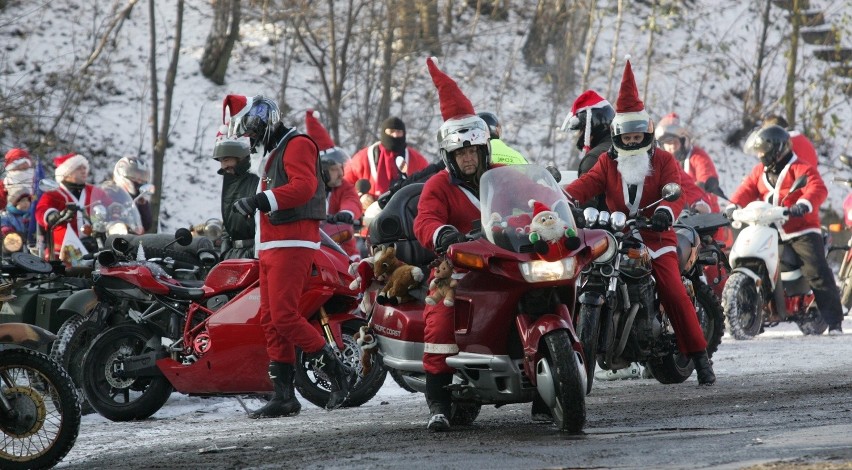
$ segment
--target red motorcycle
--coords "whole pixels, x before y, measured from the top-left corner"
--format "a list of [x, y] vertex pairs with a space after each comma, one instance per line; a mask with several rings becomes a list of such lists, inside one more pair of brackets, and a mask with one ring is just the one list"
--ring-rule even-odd
[[[839, 287], [841, 298], [841, 302], [847, 315], [852, 307], [852, 238], [850, 236], [846, 246], [830, 246], [829, 251], [842, 251], [844, 252], [838, 276], [840, 283]], [[844, 231], [852, 232], [852, 192], [843, 200], [843, 224], [831, 224], [829, 227], [830, 232], [838, 233]], [[852, 188], [852, 179], [839, 177], [835, 177], [834, 182], [840, 183]], [[846, 155], [842, 155], [838, 158], [848, 166], [852, 167], [852, 158]]]
[[[576, 301], [576, 280], [583, 267], [607, 248], [607, 238], [599, 231], [580, 231], [579, 246], [560, 259], [551, 262], [540, 259], [529, 239], [530, 197], [550, 207], [571, 227], [575, 227], [568, 201], [554, 179], [544, 168], [533, 165], [518, 165], [495, 168], [485, 173], [480, 180], [481, 233], [470, 241], [453, 245], [447, 253], [455, 268], [468, 270], [458, 282], [455, 294], [455, 339], [460, 352], [445, 361], [456, 370], [452, 386], [453, 404], [450, 418], [451, 424], [466, 425], [474, 422], [484, 404], [530, 403], [539, 395], [547, 405], [557, 426], [563, 431], [580, 432], [585, 424], [586, 366], [583, 348], [575, 332], [572, 311]], [[396, 373], [410, 389], [425, 393], [423, 293], [410, 292], [419, 300], [398, 305], [374, 305], [371, 323], [385, 367]], [[411, 264], [425, 265], [433, 256], [414, 239], [411, 228], [422, 184], [413, 184], [403, 188], [392, 197], [370, 228], [372, 245], [394, 242], [398, 258]]]
[[[118, 239], [111, 250], [98, 253], [99, 270], [94, 275], [94, 289], [100, 302], [96, 308], [106, 312], [128, 299], [149, 302], [150, 306], [143, 312], [129, 310], [132, 321], [119, 324], [101, 333], [92, 343], [83, 359], [83, 389], [92, 407], [106, 418], [115, 421], [145, 419], [159, 410], [174, 390], [190, 395], [215, 396], [269, 393], [273, 390], [267, 371], [266, 343], [260, 322], [259, 261], [252, 259], [223, 260], [211, 270], [202, 285], [175, 280], [156, 263], [128, 259], [124, 254], [127, 247]], [[373, 367], [366, 376], [361, 376], [361, 350], [353, 337], [366, 322], [358, 314], [356, 293], [349, 289], [348, 256], [323, 233], [322, 248], [316, 251], [312, 272], [301, 297], [300, 309], [344, 361], [359, 372], [359, 378], [343, 406], [358, 406], [373, 397], [384, 382], [386, 371], [381, 367]], [[297, 350], [296, 387], [302, 396], [315, 405], [324, 407], [329, 398], [330, 382], [323, 372], [314, 370], [301, 350]], [[189, 230], [178, 229], [176, 240], [186, 244], [192, 239]]]

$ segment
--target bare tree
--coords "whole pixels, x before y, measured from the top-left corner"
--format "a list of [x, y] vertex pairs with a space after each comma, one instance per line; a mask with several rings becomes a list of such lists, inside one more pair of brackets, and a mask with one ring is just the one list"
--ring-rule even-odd
[[784, 96], [785, 111], [788, 123], [793, 127], [796, 121], [796, 99], [795, 84], [798, 80], [797, 73], [797, 62], [799, 50], [799, 39], [801, 20], [800, 0], [792, 0], [792, 7], [789, 14], [790, 18], [791, 27], [787, 67], [787, 77]]
[[235, 42], [239, 39], [240, 14], [240, 0], [213, 0], [213, 9], [214, 13], [212, 26], [207, 38], [200, 63], [200, 68], [203, 75], [218, 85], [223, 85], [225, 76]]
[[624, 0], [617, 0], [617, 11], [614, 32], [614, 36], [611, 50], [610, 63], [607, 78], [607, 85], [605, 97], [609, 98], [611, 96], [613, 83], [613, 78], [617, 61], [618, 47], [620, 34], [623, 21], [624, 4]]
[[[169, 132], [171, 120], [171, 112], [175, 81], [180, 51], [184, 5], [184, 0], [177, 0], [176, 6], [177, 10], [176, 21], [174, 28], [174, 41], [171, 56], [164, 83], [164, 94], [162, 106], [162, 119], [159, 113], [159, 91], [157, 72], [157, 35], [155, 11], [155, 0], [149, 0], [149, 36], [150, 56], [149, 63], [151, 98], [151, 125], [153, 165], [153, 182], [157, 188], [162, 188], [164, 162], [166, 150], [169, 145]], [[161, 200], [159, 191], [152, 200], [153, 226], [155, 230], [159, 223]]]

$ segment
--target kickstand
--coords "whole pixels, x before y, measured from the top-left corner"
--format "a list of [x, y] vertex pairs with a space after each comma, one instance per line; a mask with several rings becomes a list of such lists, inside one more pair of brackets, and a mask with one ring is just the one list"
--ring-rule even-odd
[[238, 396], [236, 398], [247, 414], [250, 414], [251, 412], [246, 406], [242, 398]]

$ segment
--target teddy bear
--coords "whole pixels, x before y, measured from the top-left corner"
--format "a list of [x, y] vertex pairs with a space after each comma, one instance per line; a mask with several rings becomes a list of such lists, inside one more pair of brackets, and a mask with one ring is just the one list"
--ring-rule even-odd
[[385, 285], [376, 296], [376, 301], [380, 304], [388, 304], [395, 305], [411, 301], [413, 297], [409, 294], [409, 290], [417, 288], [420, 284], [424, 277], [423, 271], [418, 267], [412, 266], [403, 262], [396, 257], [396, 246], [392, 244], [382, 248], [373, 255], [374, 268], [374, 274], [377, 279], [384, 277], [386, 281]]
[[450, 307], [454, 306], [455, 289], [457, 285], [457, 281], [451, 278], [453, 271], [452, 266], [449, 260], [444, 258], [437, 260], [433, 263], [434, 271], [434, 276], [429, 286], [429, 293], [425, 299], [425, 303], [429, 305], [435, 305], [443, 299], [443, 305]]
[[358, 262], [350, 264], [348, 271], [354, 278], [349, 287], [350, 290], [357, 291], [361, 294], [366, 292], [375, 276], [374, 269], [374, 257], [370, 256], [363, 259]]
[[557, 212], [553, 211], [546, 205], [538, 201], [530, 200], [529, 204], [533, 211], [533, 215], [530, 227], [529, 239], [542, 260], [554, 261], [564, 258], [572, 251], [577, 249], [580, 245], [580, 241], [574, 229], [568, 226], [567, 222], [561, 219]]

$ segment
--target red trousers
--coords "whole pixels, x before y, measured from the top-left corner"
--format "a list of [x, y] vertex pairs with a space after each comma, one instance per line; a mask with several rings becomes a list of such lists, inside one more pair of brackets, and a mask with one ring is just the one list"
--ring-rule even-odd
[[426, 305], [424, 312], [424, 318], [425, 322], [424, 335], [425, 340], [423, 361], [425, 372], [433, 374], [452, 373], [456, 370], [446, 365], [445, 358], [458, 353], [458, 347], [455, 342], [454, 307], [446, 307], [441, 301], [436, 305]]
[[308, 248], [297, 248], [276, 248], [259, 251], [260, 271], [260, 299], [261, 323], [266, 339], [268, 355], [271, 361], [295, 364], [295, 346], [308, 353], [316, 352], [324, 347], [325, 341], [322, 336], [299, 311], [299, 304], [306, 281], [308, 279], [316, 250]]
[[676, 336], [679, 350], [684, 354], [688, 354], [706, 350], [707, 344], [698, 320], [696, 311], [682, 283], [677, 256], [673, 251], [660, 256], [652, 261], [652, 270], [657, 282], [657, 290], [661, 303], [671, 322]]

